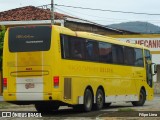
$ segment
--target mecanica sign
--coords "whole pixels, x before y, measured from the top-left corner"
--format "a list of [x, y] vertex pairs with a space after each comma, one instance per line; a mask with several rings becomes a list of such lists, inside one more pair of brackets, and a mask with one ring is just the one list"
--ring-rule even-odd
[[149, 48], [151, 48], [149, 49], [153, 52], [154, 51], [160, 51], [160, 38], [119, 38], [117, 39], [125, 42], [138, 44], [143, 45]]

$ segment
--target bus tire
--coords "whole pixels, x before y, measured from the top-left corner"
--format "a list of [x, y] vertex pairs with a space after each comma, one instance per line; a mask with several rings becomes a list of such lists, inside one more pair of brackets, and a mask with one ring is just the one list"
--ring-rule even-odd
[[53, 111], [58, 110], [59, 106], [57, 105], [50, 104], [46, 103], [42, 104], [44, 103], [37, 103], [39, 104], [35, 104], [35, 107], [38, 112], [45, 113], [51, 113]]
[[132, 105], [135, 106], [143, 106], [146, 100], [146, 94], [144, 90], [142, 89], [141, 88], [139, 99], [139, 101], [136, 101], [132, 102]]
[[84, 95], [84, 111], [87, 112], [91, 111], [92, 110], [93, 102], [93, 98], [92, 93], [90, 89], [86, 89]]
[[103, 108], [104, 104], [104, 94], [102, 90], [100, 89], [98, 89], [96, 95], [96, 109], [99, 110]]

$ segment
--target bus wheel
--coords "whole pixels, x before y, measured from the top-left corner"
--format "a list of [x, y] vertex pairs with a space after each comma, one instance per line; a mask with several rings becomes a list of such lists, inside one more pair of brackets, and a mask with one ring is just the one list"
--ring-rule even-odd
[[100, 89], [98, 89], [96, 95], [96, 109], [99, 110], [103, 108], [104, 102], [104, 94], [102, 90]]
[[45, 113], [49, 113], [53, 111], [54, 110], [58, 110], [59, 106], [57, 105], [55, 105], [47, 103], [37, 103], [39, 104], [35, 104], [35, 107], [38, 112]]
[[142, 89], [141, 88], [139, 99], [139, 101], [136, 101], [132, 102], [133, 106], [143, 106], [146, 100], [146, 94], [144, 90]]
[[91, 111], [93, 103], [93, 98], [92, 93], [90, 89], [86, 89], [84, 95], [84, 110], [87, 112]]
[[107, 108], [113, 103], [104, 103], [104, 107]]

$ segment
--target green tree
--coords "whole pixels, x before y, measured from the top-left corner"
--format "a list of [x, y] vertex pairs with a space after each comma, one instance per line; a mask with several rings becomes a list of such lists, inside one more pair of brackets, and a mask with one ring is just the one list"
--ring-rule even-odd
[[5, 26], [1, 26], [0, 35], [0, 71], [2, 68], [2, 57], [3, 49], [4, 35], [6, 30]]

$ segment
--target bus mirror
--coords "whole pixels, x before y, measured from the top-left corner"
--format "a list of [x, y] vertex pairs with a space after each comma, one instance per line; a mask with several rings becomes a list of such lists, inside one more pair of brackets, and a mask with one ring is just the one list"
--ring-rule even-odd
[[154, 68], [154, 72], [156, 75], [157, 71], [157, 67], [155, 63]]
[[154, 71], [153, 75], [155, 75], [157, 72], [157, 67], [155, 63], [152, 63], [153, 68], [154, 70], [152, 71]]

